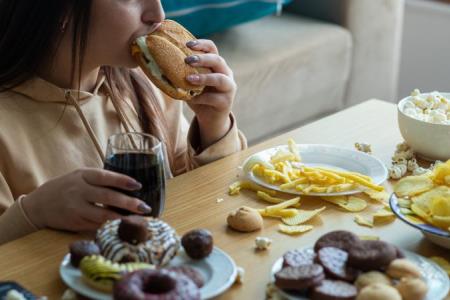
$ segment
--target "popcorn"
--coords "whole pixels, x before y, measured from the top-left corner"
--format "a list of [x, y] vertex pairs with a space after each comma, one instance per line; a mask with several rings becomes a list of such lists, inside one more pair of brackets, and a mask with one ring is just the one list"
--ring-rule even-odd
[[419, 167], [415, 168], [417, 169], [412, 170], [412, 175], [416, 176], [417, 175], [422, 175], [430, 171], [430, 170], [425, 168]]
[[255, 241], [256, 247], [259, 250], [267, 250], [270, 246], [272, 244], [272, 240], [270, 238], [264, 237], [256, 237]]
[[245, 269], [241, 267], [238, 266], [237, 268], [237, 272], [235, 282], [238, 283], [243, 283], [245, 274]]
[[436, 91], [432, 92], [428, 94], [420, 94], [420, 90], [416, 89], [411, 93], [410, 100], [406, 102], [403, 107], [403, 113], [415, 119], [426, 122], [435, 124], [439, 124], [450, 125], [450, 99], [445, 98], [443, 95]]
[[407, 166], [404, 164], [394, 164], [389, 170], [389, 174], [390, 178], [395, 179], [399, 179], [406, 175], [407, 170]]
[[370, 144], [362, 143], [355, 143], [355, 145], [354, 145], [357, 150], [362, 152], [370, 154], [372, 153], [371, 146]]
[[407, 170], [412, 172], [413, 171], [418, 168], [419, 168], [419, 166], [416, 159], [414, 158], [410, 159], [412, 160], [407, 161]]

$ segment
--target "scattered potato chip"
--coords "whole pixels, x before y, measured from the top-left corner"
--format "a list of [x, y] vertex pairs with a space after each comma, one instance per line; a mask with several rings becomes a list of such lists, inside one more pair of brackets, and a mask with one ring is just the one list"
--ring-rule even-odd
[[285, 233], [291, 235], [297, 234], [304, 233], [313, 229], [313, 226], [311, 225], [306, 225], [290, 226], [282, 224], [279, 224], [279, 231], [283, 233]]
[[254, 183], [249, 181], [237, 181], [235, 182], [229, 186], [229, 195], [237, 195], [239, 194], [241, 189], [246, 189], [251, 190], [256, 192], [258, 191], [262, 191], [269, 195], [274, 196], [276, 195], [276, 191], [265, 188]]
[[346, 199], [348, 199], [348, 202], [344, 204], [338, 204], [338, 206], [348, 211], [353, 212], [358, 212], [363, 210], [367, 207], [367, 203], [366, 200], [363, 199], [355, 196], [350, 196]]
[[292, 226], [301, 224], [306, 222], [322, 212], [322, 211], [326, 209], [326, 207], [321, 208], [309, 211], [307, 210], [298, 210], [298, 214], [296, 216], [288, 218], [282, 218], [282, 221], [286, 224]]
[[431, 214], [433, 215], [446, 217], [446, 216], [450, 217], [450, 197], [446, 197], [438, 196], [432, 199], [431, 208]]
[[447, 231], [450, 226], [450, 216], [444, 216], [432, 215], [431, 218], [430, 222], [435, 226], [443, 229]]
[[380, 240], [380, 237], [379, 236], [365, 235], [359, 235], [359, 238], [362, 240]]
[[377, 225], [382, 224], [390, 223], [396, 220], [396, 216], [395, 215], [392, 211], [385, 209], [381, 209], [373, 214], [372, 213], [373, 220], [373, 224]]
[[384, 205], [385, 206], [389, 206], [388, 202], [389, 200], [389, 194], [384, 191], [376, 191], [368, 189], [364, 190], [363, 192], [366, 194], [373, 200], [378, 202]]
[[449, 276], [450, 276], [450, 262], [444, 258], [443, 257], [435, 256], [431, 256], [433, 257], [428, 257], [437, 264], [445, 271], [446, 271]]
[[347, 197], [348, 196], [327, 196], [325, 197], [321, 197], [321, 199], [334, 204], [339, 205], [344, 205], [348, 202]]
[[262, 191], [257, 191], [257, 193], [256, 193], [258, 198], [267, 202], [274, 204], [277, 204], [286, 201], [286, 199], [279, 198], [273, 197], [266, 193]]
[[373, 226], [373, 222], [364, 218], [363, 217], [359, 215], [355, 215], [354, 220], [358, 225], [364, 226], [372, 228]]
[[447, 161], [447, 162], [439, 164], [436, 166], [433, 172], [432, 178], [435, 183], [441, 185], [449, 185], [448, 179], [447, 175], [448, 177], [450, 174], [450, 160]]
[[405, 177], [398, 181], [394, 188], [394, 192], [395, 192], [397, 196], [401, 197], [410, 196], [410, 197], [427, 191], [433, 188], [434, 185], [432, 180], [426, 175], [419, 176], [409, 176]]
[[296, 209], [283, 209], [270, 212], [268, 212], [264, 209], [258, 209], [258, 212], [262, 215], [260, 216], [266, 217], [283, 218], [287, 218], [292, 217], [298, 214], [298, 210]]
[[431, 223], [431, 217], [430, 219], [431, 214], [430, 214], [425, 211], [419, 206], [415, 204], [412, 204], [411, 209], [414, 213], [422, 219], [429, 223]]

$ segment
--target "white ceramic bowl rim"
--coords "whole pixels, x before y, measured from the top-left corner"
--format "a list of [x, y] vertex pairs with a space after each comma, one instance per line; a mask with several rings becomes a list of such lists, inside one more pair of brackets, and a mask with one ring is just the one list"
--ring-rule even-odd
[[[400, 100], [397, 106], [398, 110], [401, 114], [409, 119], [419, 122], [423, 124], [427, 124], [430, 126], [435, 126], [442, 127], [442, 128], [450, 126], [450, 124], [444, 124], [434, 123], [428, 122], [414, 118], [404, 113], [403, 109], [405, 104], [412, 96], [408, 96]], [[450, 93], [444, 92], [439, 92], [441, 95], [448, 99], [450, 99]], [[418, 96], [427, 96], [431, 94], [432, 93], [422, 93]]]

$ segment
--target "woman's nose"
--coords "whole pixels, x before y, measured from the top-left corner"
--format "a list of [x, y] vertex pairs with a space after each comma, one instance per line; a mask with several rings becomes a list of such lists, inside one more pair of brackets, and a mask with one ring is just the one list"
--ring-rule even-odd
[[142, 16], [142, 22], [146, 24], [158, 23], [162, 22], [165, 18], [165, 14], [162, 6], [160, 1], [159, 0], [157, 1], [146, 1], [146, 3], [148, 3], [144, 8], [144, 10]]

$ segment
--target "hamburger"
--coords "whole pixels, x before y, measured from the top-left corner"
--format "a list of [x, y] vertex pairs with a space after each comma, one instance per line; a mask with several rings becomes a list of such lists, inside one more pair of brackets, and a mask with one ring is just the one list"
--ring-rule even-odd
[[181, 25], [174, 21], [170, 20], [164, 20], [159, 28], [155, 31], [145, 36], [138, 37], [131, 45], [131, 53], [147, 76], [159, 89], [172, 98], [183, 100], [189, 100], [202, 93], [205, 86], [192, 85], [185, 77], [192, 74], [209, 73], [210, 69], [198, 67], [192, 67], [184, 61], [186, 57], [203, 52], [190, 50], [186, 45], [187, 42], [196, 39], [191, 33]]

